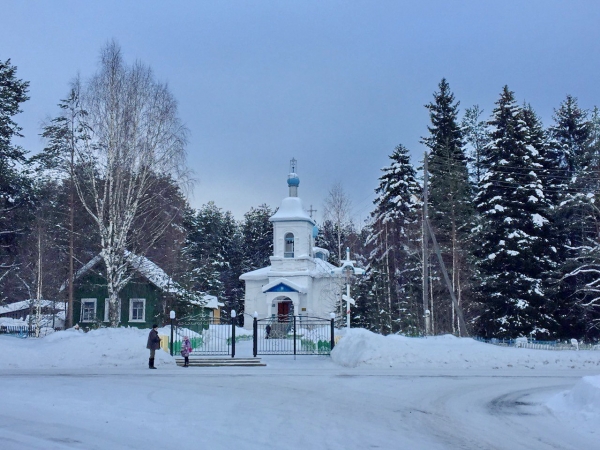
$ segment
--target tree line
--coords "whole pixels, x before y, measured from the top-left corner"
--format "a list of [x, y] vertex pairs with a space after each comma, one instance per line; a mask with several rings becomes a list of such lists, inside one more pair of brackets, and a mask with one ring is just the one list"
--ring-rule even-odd
[[[330, 262], [337, 265], [349, 246], [353, 258], [366, 270], [366, 276], [354, 280], [352, 323], [380, 333], [425, 334], [425, 310], [430, 316], [430, 333], [459, 333], [459, 312], [463, 313], [470, 334], [485, 337], [583, 338], [597, 341], [600, 328], [600, 256], [597, 197], [600, 179], [600, 116], [597, 107], [589, 112], [579, 107], [577, 99], [569, 95], [554, 111], [553, 123], [546, 128], [530, 104], [520, 104], [506, 85], [489, 116], [476, 104], [462, 113], [446, 79], [442, 80], [427, 107], [430, 122], [422, 142], [428, 149], [419, 168], [410, 162], [410, 151], [401, 144], [392, 151], [379, 179], [370, 219], [358, 228], [350, 219], [351, 206], [340, 184], [334, 185], [326, 197], [317, 245], [330, 250]], [[224, 313], [243, 310], [244, 287], [239, 278], [242, 273], [268, 265], [272, 249], [272, 227], [268, 218], [276, 211], [266, 204], [251, 208], [240, 222], [212, 202], [194, 210], [185, 199], [190, 180], [185, 163], [186, 130], [177, 114], [177, 103], [165, 85], [156, 80], [150, 68], [141, 63], [127, 64], [114, 41], [103, 47], [97, 71], [89, 80], [75, 79], [59, 105], [59, 113], [42, 126], [45, 150], [31, 157], [14, 142], [22, 131], [14, 119], [28, 99], [28, 83], [20, 79], [10, 59], [0, 65], [0, 302], [27, 299], [63, 299], [73, 306], [73, 281], [78, 270], [97, 254], [102, 257], [111, 306], [110, 321], [116, 326], [118, 293], [133, 275], [127, 264], [133, 255], [147, 256], [187, 289], [215, 295], [225, 303]], [[450, 281], [448, 285], [426, 228], [429, 223]], [[451, 302], [450, 289], [458, 302]]]
[[[462, 115], [448, 83], [444, 78], [427, 107], [430, 119], [428, 134], [421, 139], [428, 150], [423, 158], [428, 173], [427, 190], [409, 160], [408, 150], [400, 144], [390, 156], [390, 165], [382, 170], [364, 248], [368, 277], [357, 281], [361, 302], [354, 321], [380, 333], [423, 334], [425, 309], [429, 311], [432, 332], [459, 334], [458, 311], [450, 299], [450, 291], [454, 292], [470, 334], [488, 338], [510, 338], [528, 336], [541, 340], [573, 337], [596, 341], [600, 335], [600, 257], [598, 191], [600, 179], [600, 116], [598, 108], [588, 111], [581, 108], [576, 98], [569, 96], [555, 109], [552, 124], [546, 128], [530, 104], [519, 104], [511, 90], [505, 85], [488, 118], [479, 106], [468, 107]], [[444, 265], [449, 275], [450, 286], [444, 282], [440, 263], [429, 244], [424, 226], [424, 211], [438, 243]]]

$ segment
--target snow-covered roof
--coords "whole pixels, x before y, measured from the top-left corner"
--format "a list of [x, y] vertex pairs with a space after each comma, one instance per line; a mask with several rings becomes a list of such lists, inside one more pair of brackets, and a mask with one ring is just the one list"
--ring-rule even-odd
[[328, 262], [319, 258], [315, 258], [316, 267], [312, 274], [312, 276], [332, 276], [331, 272], [337, 267]]
[[218, 302], [218, 298], [215, 296], [207, 294], [202, 295], [202, 300], [198, 299], [193, 299], [189, 300], [189, 303], [196, 305], [202, 306], [206, 308], [214, 309], [218, 309], [220, 306], [224, 306], [224, 303]]
[[280, 207], [274, 215], [269, 219], [271, 222], [288, 221], [294, 221], [298, 220], [303, 221], [307, 221], [314, 225], [317, 224], [316, 223], [303, 208], [301, 199], [298, 197], [287, 197], [283, 199]]
[[[74, 273], [74, 280], [78, 279], [100, 262], [102, 258], [100, 254], [99, 254], [94, 257], [78, 270]], [[68, 280], [66, 280], [60, 285], [59, 292], [61, 292], [68, 287]]]
[[242, 280], [250, 280], [267, 279], [271, 270], [271, 266], [266, 267], [247, 272], [241, 275], [240, 278]]
[[265, 267], [249, 272], [245, 273], [240, 276], [240, 279], [244, 281], [251, 280], [264, 280], [270, 277], [301, 276], [310, 276], [314, 278], [329, 277], [337, 276], [331, 273], [337, 267], [319, 258], [311, 258], [315, 264], [315, 268], [312, 270], [308, 270], [288, 271], [282, 272], [273, 270], [272, 266]]
[[[36, 304], [37, 300], [32, 299], [25, 300], [16, 302], [0, 306], [0, 315], [17, 311], [28, 309]], [[63, 301], [41, 300], [41, 308], [54, 308], [57, 310], [64, 310], [65, 305]]]
[[[225, 304], [218, 302], [217, 297], [207, 294], [190, 292], [185, 289], [168, 275], [163, 269], [146, 257], [125, 250], [125, 255], [128, 259], [131, 266], [133, 268], [155, 286], [164, 292], [173, 294], [183, 297], [187, 297], [189, 302], [193, 304], [203, 306], [207, 308], [215, 309]], [[101, 255], [97, 255], [75, 273], [75, 280], [79, 278], [101, 261]], [[63, 282], [59, 291], [63, 291], [67, 286], [67, 282]]]
[[166, 274], [166, 272], [153, 262], [147, 258], [143, 256], [136, 255], [128, 251], [125, 251], [125, 256], [129, 259], [131, 266], [158, 288], [165, 292], [180, 295], [186, 295], [187, 293], [182, 287]]
[[313, 247], [313, 253], [315, 254], [319, 253], [323, 254], [326, 258], [328, 258], [330, 254], [329, 250], [319, 247], [315, 247], [317, 246]]

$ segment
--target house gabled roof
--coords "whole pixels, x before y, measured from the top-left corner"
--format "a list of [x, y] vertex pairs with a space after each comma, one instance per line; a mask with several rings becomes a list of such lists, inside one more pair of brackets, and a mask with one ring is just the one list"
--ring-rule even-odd
[[[178, 283], [174, 280], [161, 268], [156, 264], [144, 256], [134, 254], [126, 250], [124, 255], [127, 257], [132, 268], [163, 292], [170, 293], [182, 297], [187, 298], [190, 303], [212, 309], [216, 309], [225, 304], [218, 302], [217, 297], [202, 293], [198, 294], [186, 290]], [[74, 277], [75, 281], [84, 275], [103, 259], [99, 253], [76, 272]], [[64, 282], [59, 290], [62, 291], [67, 287], [68, 283]]]

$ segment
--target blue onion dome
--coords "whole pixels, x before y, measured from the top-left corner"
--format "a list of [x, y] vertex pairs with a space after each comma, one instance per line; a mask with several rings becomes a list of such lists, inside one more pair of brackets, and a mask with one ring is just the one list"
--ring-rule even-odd
[[298, 187], [300, 182], [298, 177], [297, 174], [293, 173], [290, 173], [288, 177], [288, 186], [291, 187], [293, 186]]

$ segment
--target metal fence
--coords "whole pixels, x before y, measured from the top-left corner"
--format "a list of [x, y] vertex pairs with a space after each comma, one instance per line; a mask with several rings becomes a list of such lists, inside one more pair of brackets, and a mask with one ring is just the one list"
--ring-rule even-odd
[[600, 344], [581, 343], [574, 340], [572, 341], [563, 341], [559, 340], [551, 341], [542, 341], [524, 338], [514, 339], [505, 339], [493, 338], [489, 339], [477, 337], [473, 338], [478, 341], [500, 346], [509, 347], [543, 350], [600, 350]]
[[40, 327], [38, 336], [36, 328], [35, 326], [7, 325], [2, 325], [0, 328], [0, 334], [4, 334], [22, 338], [35, 337], [43, 337], [56, 331], [62, 330], [62, 328]]
[[235, 329], [231, 319], [223, 319], [217, 318], [201, 317], [201, 318], [185, 320], [178, 323], [175, 329], [173, 340], [173, 354], [180, 354], [182, 342], [184, 335], [190, 338], [192, 349], [191, 355], [230, 355], [235, 356]]
[[258, 320], [254, 317], [253, 328], [253, 356], [270, 354], [287, 355], [329, 355], [335, 344], [334, 339], [334, 320], [303, 316], [278, 316], [271, 318]]

